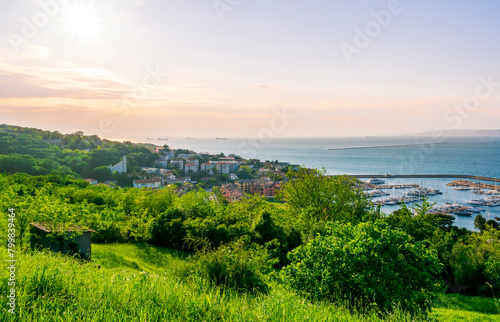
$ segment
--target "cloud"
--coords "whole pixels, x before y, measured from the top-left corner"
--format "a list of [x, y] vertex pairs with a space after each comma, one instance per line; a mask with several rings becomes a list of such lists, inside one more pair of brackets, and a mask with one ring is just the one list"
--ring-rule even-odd
[[268, 89], [272, 89], [272, 90], [276, 89], [280, 89], [280, 87], [278, 86], [272, 85], [260, 84], [256, 84], [252, 86], [253, 88]]

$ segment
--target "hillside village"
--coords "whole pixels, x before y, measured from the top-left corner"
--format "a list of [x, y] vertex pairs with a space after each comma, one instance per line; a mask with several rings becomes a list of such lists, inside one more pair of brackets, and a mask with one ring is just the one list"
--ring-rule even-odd
[[[160, 147], [153, 147], [149, 148], [152, 153], [156, 153], [159, 157], [154, 163], [153, 167], [141, 167], [140, 173], [127, 171], [127, 156], [123, 156], [122, 160], [116, 164], [108, 166], [111, 172], [126, 173], [132, 180], [132, 187], [137, 188], [145, 188], [158, 189], [175, 185], [181, 194], [199, 187], [210, 191], [215, 187], [220, 187], [220, 191], [228, 201], [236, 201], [242, 198], [247, 194], [257, 194], [267, 198], [272, 198], [280, 188], [283, 180], [286, 180], [286, 171], [290, 168], [298, 169], [299, 165], [292, 165], [286, 162], [270, 161], [263, 162], [257, 159], [244, 159], [234, 154], [226, 156], [222, 153], [215, 155], [204, 152], [198, 153], [192, 150], [172, 149], [166, 146]], [[85, 178], [91, 185], [104, 184], [116, 187], [116, 182], [108, 181], [102, 183], [92, 178]]]

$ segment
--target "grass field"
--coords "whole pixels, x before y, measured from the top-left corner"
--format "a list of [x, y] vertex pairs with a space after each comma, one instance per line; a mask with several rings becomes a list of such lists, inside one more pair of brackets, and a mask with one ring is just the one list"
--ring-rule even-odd
[[[424, 317], [412, 317], [400, 311], [387, 315], [353, 313], [342, 307], [323, 302], [315, 303], [305, 300], [299, 295], [284, 289], [274, 283], [270, 293], [256, 296], [244, 295], [211, 287], [204, 281], [196, 278], [185, 280], [178, 279], [174, 272], [183, 269], [188, 255], [184, 253], [146, 245], [127, 244], [93, 245], [93, 261], [81, 262], [65, 256], [45, 253], [19, 254], [16, 269], [16, 318], [7, 312], [6, 296], [8, 292], [8, 271], [4, 268], [0, 273], [0, 321], [218, 321], [403, 321], [422, 320]], [[492, 299], [451, 295], [443, 295], [427, 319], [436, 321], [500, 321], [499, 303]], [[0, 260], [5, 263], [7, 258], [6, 249], [0, 248]]]

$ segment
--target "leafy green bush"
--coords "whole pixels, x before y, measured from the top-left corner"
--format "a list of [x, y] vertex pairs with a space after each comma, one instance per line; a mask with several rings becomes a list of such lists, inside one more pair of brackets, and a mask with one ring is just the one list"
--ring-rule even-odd
[[459, 292], [465, 291], [468, 293], [474, 293], [477, 287], [485, 284], [484, 278], [482, 272], [484, 264], [484, 257], [482, 253], [477, 251], [476, 247], [472, 245], [468, 245], [464, 243], [456, 243], [453, 247], [451, 254], [449, 256], [449, 263], [453, 278], [453, 287], [450, 287], [452, 291]]
[[348, 302], [352, 307], [362, 309], [374, 302], [382, 310], [392, 311], [396, 306], [413, 312], [430, 306], [430, 302], [441, 288], [434, 275], [440, 272], [440, 266], [436, 255], [425, 248], [421, 242], [414, 243], [413, 238], [399, 230], [391, 230], [386, 223], [378, 221], [374, 223], [362, 223], [357, 226], [337, 224], [329, 226], [329, 235], [317, 237], [288, 254], [292, 264], [284, 268], [282, 275], [285, 282], [298, 291], [313, 299], [328, 299], [334, 301]]
[[183, 223], [184, 219], [179, 209], [172, 207], [167, 210], [154, 219], [152, 230], [152, 243], [158, 246], [168, 247], [172, 247], [176, 249], [181, 249], [184, 237], [185, 237], [186, 233]]
[[229, 287], [239, 292], [260, 293], [266, 293], [269, 289], [266, 279], [265, 274], [269, 272], [273, 263], [265, 249], [254, 244], [251, 246], [245, 245], [242, 239], [227, 245], [224, 245], [213, 251], [199, 253], [193, 257], [194, 265], [193, 264], [194, 275], [199, 276], [209, 281], [215, 286]]
[[500, 258], [495, 256], [492, 256], [486, 261], [485, 266], [485, 272], [484, 272], [487, 279], [489, 280], [494, 292], [500, 292]]

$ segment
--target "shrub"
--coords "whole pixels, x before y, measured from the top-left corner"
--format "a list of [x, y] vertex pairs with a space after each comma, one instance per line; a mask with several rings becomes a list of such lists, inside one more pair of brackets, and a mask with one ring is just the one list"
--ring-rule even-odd
[[500, 258], [495, 256], [492, 256], [486, 261], [485, 266], [485, 272], [484, 272], [486, 277], [489, 281], [493, 292], [500, 292]]
[[269, 288], [266, 282], [265, 274], [269, 272], [273, 263], [270, 259], [265, 249], [260, 246], [254, 244], [251, 246], [245, 245], [243, 241], [239, 241], [226, 245], [224, 245], [213, 251], [199, 253], [193, 257], [194, 263], [194, 274], [210, 281], [215, 286], [229, 287], [239, 292], [248, 292], [250, 293], [267, 292]]
[[186, 231], [183, 223], [184, 219], [180, 210], [174, 207], [167, 210], [154, 219], [152, 226], [152, 237], [151, 242], [158, 246], [168, 247], [172, 247], [176, 249], [182, 249], [183, 240], [186, 234]]
[[484, 265], [484, 257], [482, 252], [478, 252], [477, 247], [463, 243], [458, 243], [453, 246], [451, 254], [449, 256], [449, 266], [450, 266], [453, 279], [453, 283], [452, 291], [458, 292], [465, 291], [473, 295], [478, 287], [485, 284], [484, 277], [482, 273]]
[[319, 236], [291, 252], [289, 256], [292, 263], [282, 271], [284, 281], [298, 291], [305, 293], [308, 297], [319, 300], [325, 299], [349, 303], [353, 308], [362, 309], [374, 302], [381, 310], [392, 311], [396, 306], [414, 312], [419, 309], [428, 307], [436, 292], [440, 290], [440, 286], [434, 275], [440, 272], [440, 266], [436, 255], [427, 249], [419, 242], [415, 243], [412, 237], [402, 231], [389, 229], [386, 223], [379, 221], [373, 223], [362, 223], [355, 227], [350, 224], [329, 226], [329, 235]]

